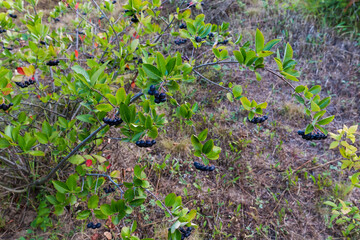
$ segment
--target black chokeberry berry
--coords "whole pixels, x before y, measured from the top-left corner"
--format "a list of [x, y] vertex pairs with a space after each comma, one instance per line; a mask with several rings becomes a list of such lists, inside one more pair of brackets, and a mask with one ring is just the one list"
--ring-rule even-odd
[[181, 29], [186, 29], [187, 27], [187, 25], [183, 23], [181, 23], [179, 27]]
[[151, 145], [155, 145], [156, 144], [156, 140], [152, 140], [151, 143]]
[[59, 22], [61, 20], [59, 18], [55, 18], [54, 20], [55, 22]]
[[201, 42], [202, 40], [202, 38], [198, 36], [196, 37], [195, 38], [196, 43], [197, 42]]
[[132, 19], [131, 17], [131, 22], [136, 23], [140, 22], [139, 21], [137, 17], [135, 15]]
[[95, 228], [100, 228], [101, 227], [101, 223], [97, 223], [95, 226], [97, 227]]
[[151, 85], [150, 88], [151, 91], [155, 91], [156, 89], [154, 85]]
[[157, 98], [153, 101], [158, 104], [162, 101], [161, 100]]
[[154, 95], [154, 92], [149, 89], [148, 92], [149, 95]]
[[208, 35], [208, 38], [211, 39], [215, 36], [214, 35], [211, 31]]
[[147, 147], [151, 147], [152, 145], [150, 140], [146, 140], [146, 144], [145, 142], [146, 146]]
[[27, 86], [31, 85], [30, 84], [30, 82], [28, 81], [24, 81], [24, 84]]
[[164, 93], [160, 93], [159, 98], [161, 99], [165, 99], [166, 98], [166, 94]]
[[14, 19], [17, 18], [17, 15], [13, 14], [9, 14], [9, 17], [14, 18]]
[[139, 146], [141, 147], [145, 147], [145, 141], [143, 140], [141, 140]]
[[92, 223], [94, 222], [91, 222], [87, 224], [87, 228], [92, 228], [94, 224]]
[[154, 92], [154, 96], [157, 97], [159, 96], [159, 91], [155, 90]]
[[111, 4], [114, 4], [118, 1], [115, 0], [111, 2], [113, 3]]

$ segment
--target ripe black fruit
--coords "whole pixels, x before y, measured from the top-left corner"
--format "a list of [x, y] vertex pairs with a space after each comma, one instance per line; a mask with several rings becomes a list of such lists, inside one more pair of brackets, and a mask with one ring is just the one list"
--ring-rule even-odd
[[0, 109], [4, 110], [5, 111], [6, 111], [11, 107], [13, 106], [13, 103], [9, 103], [7, 106], [5, 103], [1, 103], [3, 104], [0, 104]]
[[96, 228], [100, 228], [101, 227], [101, 223], [97, 223], [96, 226]]
[[267, 120], [268, 118], [269, 117], [265, 115], [261, 117], [253, 117], [253, 118], [251, 121], [248, 117], [247, 120], [251, 123], [255, 123], [253, 124], [261, 123]]
[[186, 43], [187, 41], [187, 39], [177, 39], [173, 42], [177, 45], [181, 45]]
[[202, 40], [202, 38], [198, 36], [196, 37], [195, 38], [196, 43], [197, 42], [201, 42]]
[[211, 31], [208, 35], [208, 38], [211, 40], [214, 36], [214, 35]]
[[115, 0], [111, 3], [114, 4], [118, 1]]
[[202, 164], [198, 162], [194, 162], [194, 165], [196, 169], [203, 171], [211, 171], [215, 170], [215, 166], [208, 166], [202, 165]]
[[302, 136], [302, 138], [309, 141], [310, 140], [320, 140], [328, 138], [326, 137], [328, 136], [323, 133], [317, 130], [316, 129], [315, 134], [311, 133], [307, 134], [306, 135], [304, 130], [299, 130], [297, 133]]
[[55, 18], [54, 21], [56, 22], [60, 22], [60, 18]]
[[6, 32], [6, 29], [0, 29], [0, 34]]
[[187, 25], [183, 23], [181, 23], [179, 27], [181, 29], [186, 29], [187, 27]]
[[154, 140], [149, 140], [143, 141], [145, 140], [139, 140], [141, 141], [137, 141], [135, 144], [139, 147], [152, 147], [155, 143], [156, 145], [156, 141]]
[[87, 228], [91, 228], [95, 225], [93, 224], [95, 223], [91, 222], [87, 224]]
[[229, 41], [230, 40], [225, 40], [223, 41], [218, 43], [220, 46], [221, 44], [226, 45]]
[[140, 22], [139, 21], [137, 17], [135, 15], [132, 19], [131, 17], [131, 22], [136, 23]]
[[47, 62], [46, 65], [51, 66], [57, 66], [59, 64], [59, 60], [51, 60]]
[[17, 15], [13, 14], [9, 14], [9, 17], [14, 18], [14, 19], [17, 18]]
[[182, 227], [179, 228], [179, 229], [181, 233], [181, 240], [183, 240], [191, 235], [191, 232], [195, 229], [192, 227], [188, 227], [186, 230]]
[[124, 121], [120, 118], [116, 117], [113, 119], [106, 117], [103, 118], [104, 123], [105, 123], [111, 126], [117, 126], [119, 125]]

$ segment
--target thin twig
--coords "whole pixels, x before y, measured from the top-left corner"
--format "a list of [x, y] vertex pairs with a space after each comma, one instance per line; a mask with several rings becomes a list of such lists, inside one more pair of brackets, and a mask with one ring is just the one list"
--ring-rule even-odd
[[233, 91], [229, 88], [222, 86], [217, 83], [214, 82], [202, 75], [198, 72], [195, 70], [193, 70], [195, 73], [205, 80], [213, 84], [226, 90], [230, 92], [231, 92]]
[[153, 193], [149, 190], [147, 189], [144, 190], [149, 193], [151, 195], [157, 200], [161, 203], [162, 206], [170, 215], [171, 216], [173, 217], [173, 214], [171, 212], [159, 198]]

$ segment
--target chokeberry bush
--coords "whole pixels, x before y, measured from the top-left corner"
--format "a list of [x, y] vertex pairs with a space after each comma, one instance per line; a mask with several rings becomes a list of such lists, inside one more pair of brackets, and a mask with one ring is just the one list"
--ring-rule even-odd
[[[246, 96], [241, 85], [230, 82], [226, 85], [206, 78], [203, 73], [210, 66], [232, 65], [236, 68], [253, 72], [253, 77], [261, 83], [262, 73], [269, 72], [292, 88], [294, 100], [304, 106], [305, 111], [311, 120], [299, 130], [302, 136], [318, 136], [319, 140], [328, 134], [324, 126], [332, 122], [334, 116], [326, 116], [326, 108], [330, 103], [330, 97], [320, 97], [321, 85], [307, 86], [299, 84], [300, 74], [296, 69], [297, 62], [293, 58], [293, 50], [289, 42], [280, 50], [275, 48], [281, 39], [265, 40], [263, 33], [257, 28], [254, 42], [243, 41], [241, 33], [233, 34], [228, 23], [219, 25], [208, 23], [204, 14], [199, 14], [203, 1], [170, 1], [165, 4], [158, 0], [128, 0], [123, 4], [118, 1], [86, 0], [81, 1], [69, 0], [59, 2], [47, 18], [37, 6], [37, 0], [23, 0], [7, 1], [2, 0], [0, 6], [5, 12], [0, 13], [0, 37], [3, 50], [0, 54], [1, 127], [0, 131], [1, 171], [8, 174], [2, 174], [0, 186], [3, 190], [21, 194], [45, 185], [54, 189], [55, 193], [49, 193], [38, 209], [38, 216], [32, 224], [46, 229], [50, 212], [61, 215], [66, 207], [73, 207], [85, 202], [86, 209], [77, 212], [76, 218], [85, 222], [88, 228], [96, 229], [102, 226], [96, 219], [111, 219], [113, 225], [118, 225], [122, 219], [129, 217], [137, 207], [142, 206], [148, 197], [155, 198], [157, 205], [170, 220], [169, 239], [182, 239], [190, 234], [193, 229], [199, 227], [193, 222], [197, 212], [184, 207], [181, 197], [172, 193], [162, 199], [152, 192], [152, 184], [148, 181], [143, 166], [138, 165], [134, 168], [132, 181], [126, 182], [121, 180], [119, 171], [111, 169], [110, 160], [102, 156], [100, 147], [110, 128], [119, 128], [123, 145], [130, 144], [146, 148], [153, 146], [161, 130], [171, 122], [160, 109], [166, 107], [175, 111], [171, 118], [179, 118], [184, 125], [193, 126], [199, 103], [178, 102], [176, 97], [182, 84], [200, 84], [204, 81], [226, 91], [226, 100], [238, 103], [248, 114], [248, 121], [255, 124], [263, 124], [268, 118], [264, 113], [268, 102], [257, 103], [256, 97]], [[197, 134], [195, 130], [191, 140], [194, 156], [200, 160], [194, 164], [197, 169], [212, 172], [217, 162], [209, 163], [219, 158], [221, 150], [208, 135], [208, 128]], [[124, 227], [121, 234], [123, 239], [138, 239], [132, 235], [136, 228], [136, 223], [130, 228]], [[53, 28], [67, 16], [73, 17], [70, 25]], [[201, 58], [194, 58], [193, 52], [208, 52], [212, 53]], [[106, 196], [112, 200], [105, 203], [102, 199]], [[174, 10], [169, 15], [163, 7]]]

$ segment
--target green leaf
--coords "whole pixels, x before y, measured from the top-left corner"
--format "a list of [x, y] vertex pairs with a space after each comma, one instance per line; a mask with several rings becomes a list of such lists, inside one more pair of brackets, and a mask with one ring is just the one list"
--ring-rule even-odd
[[37, 150], [35, 151], [29, 151], [25, 153], [32, 155], [33, 156], [45, 156], [45, 153], [41, 151]]
[[76, 65], [71, 68], [71, 69], [78, 74], [82, 75], [85, 79], [87, 82], [88, 83], [92, 82], [90, 80], [90, 78], [88, 74], [81, 66], [77, 65]]
[[335, 208], [337, 208], [337, 205], [334, 203], [330, 201], [326, 201], [326, 202], [323, 203], [330, 206], [331, 206]]
[[68, 160], [69, 162], [73, 164], [78, 165], [84, 162], [86, 160], [80, 155], [75, 155], [71, 156]]
[[93, 120], [94, 118], [92, 115], [88, 114], [83, 114], [85, 115], [80, 115], [76, 116], [77, 119], [84, 122], [90, 123], [92, 124], [96, 122]]
[[170, 75], [170, 74], [173, 70], [175, 66], [176, 62], [176, 58], [174, 58], [176, 57], [172, 58], [167, 62], [166, 67], [167, 74], [165, 75]]
[[90, 216], [91, 212], [90, 210], [86, 210], [79, 212], [77, 215], [76, 219], [81, 220], [82, 220], [86, 219]]
[[310, 92], [314, 95], [315, 95], [321, 91], [321, 86], [317, 85], [313, 86], [309, 91]]
[[112, 110], [114, 108], [109, 104], [100, 104], [96, 106], [96, 109], [103, 112], [108, 112]]
[[235, 85], [232, 90], [233, 92], [234, 97], [237, 98], [241, 96], [242, 92], [243, 92], [242, 87], [241, 85]]
[[119, 88], [116, 93], [116, 97], [117, 103], [118, 104], [125, 102], [126, 96], [127, 96], [124, 88], [122, 87], [123, 88]]
[[317, 112], [321, 110], [319, 106], [313, 101], [311, 101], [311, 111]]
[[159, 52], [157, 52], [156, 56], [157, 68], [160, 69], [162, 74], [160, 75], [165, 75], [166, 71], [166, 64], [164, 56]]
[[120, 113], [121, 119], [127, 123], [127, 124], [131, 123], [131, 115], [129, 107], [127, 105], [123, 103], [121, 103], [120, 106]]
[[158, 136], [158, 131], [157, 127], [153, 126], [155, 127], [152, 127], [150, 131], [149, 131], [147, 135], [151, 138], [154, 139], [156, 139]]
[[[244, 57], [240, 51], [235, 50], [234, 52], [233, 50], [233, 53], [235, 57], [240, 64], [243, 64], [244, 62]], [[219, 55], [220, 57], [220, 54]]]
[[100, 206], [100, 208], [101, 212], [107, 216], [109, 216], [115, 214], [115, 210], [114, 212], [109, 204], [104, 204]]
[[176, 195], [175, 193], [171, 193], [167, 195], [164, 201], [165, 205], [168, 207], [170, 207], [175, 203]]
[[274, 39], [270, 41], [264, 46], [263, 51], [270, 51], [272, 48], [274, 46], [282, 40], [280, 39]]
[[240, 100], [243, 106], [246, 110], [251, 110], [251, 104], [249, 100], [245, 97], [242, 97]]
[[310, 133], [314, 130], [314, 126], [310, 124], [308, 125], [307, 126], [305, 130], [305, 134], [309, 134]]
[[77, 175], [70, 175], [66, 181], [66, 185], [67, 185], [70, 191], [76, 190], [75, 189], [77, 185], [77, 181], [78, 177]]
[[298, 93], [300, 93], [304, 91], [305, 89], [305, 87], [301, 85], [299, 87], [298, 85], [295, 89], [295, 92]]
[[105, 63], [92, 75], [90, 80], [91, 84], [91, 86], [94, 86], [97, 82], [99, 77], [104, 71], [107, 66], [107, 62]]
[[288, 42], [285, 49], [284, 57], [282, 63], [283, 64], [284, 64], [293, 58], [293, 50], [290, 44]]
[[326, 125], [332, 122], [335, 116], [334, 115], [329, 117], [328, 117], [321, 120], [317, 122], [317, 124], [322, 125]]
[[99, 199], [100, 198], [96, 195], [94, 195], [90, 197], [88, 201], [88, 208], [90, 209], [94, 209], [98, 207]]
[[205, 143], [202, 149], [202, 153], [207, 154], [211, 152], [214, 146], [213, 140], [211, 139]]
[[262, 33], [258, 28], [256, 31], [255, 44], [256, 52], [258, 53], [263, 50], [264, 46], [264, 37]]
[[199, 141], [205, 141], [207, 137], [208, 133], [208, 129], [206, 129], [202, 131], [198, 136]]
[[325, 98], [318, 103], [319, 107], [322, 109], [326, 108], [330, 103], [331, 99], [331, 97], [326, 97], [328, 98]]
[[162, 76], [161, 72], [155, 67], [153, 65], [147, 64], [143, 64], [143, 69], [149, 78], [156, 80], [159, 80]]
[[192, 145], [193, 145], [195, 150], [200, 150], [202, 149], [202, 145], [199, 140], [196, 136], [192, 135], [191, 138]]
[[0, 148], [3, 149], [9, 147], [10, 145], [9, 141], [4, 138], [0, 138]]
[[69, 192], [69, 188], [68, 187], [65, 183], [55, 180], [52, 181], [52, 182], [56, 190], [63, 194]]

